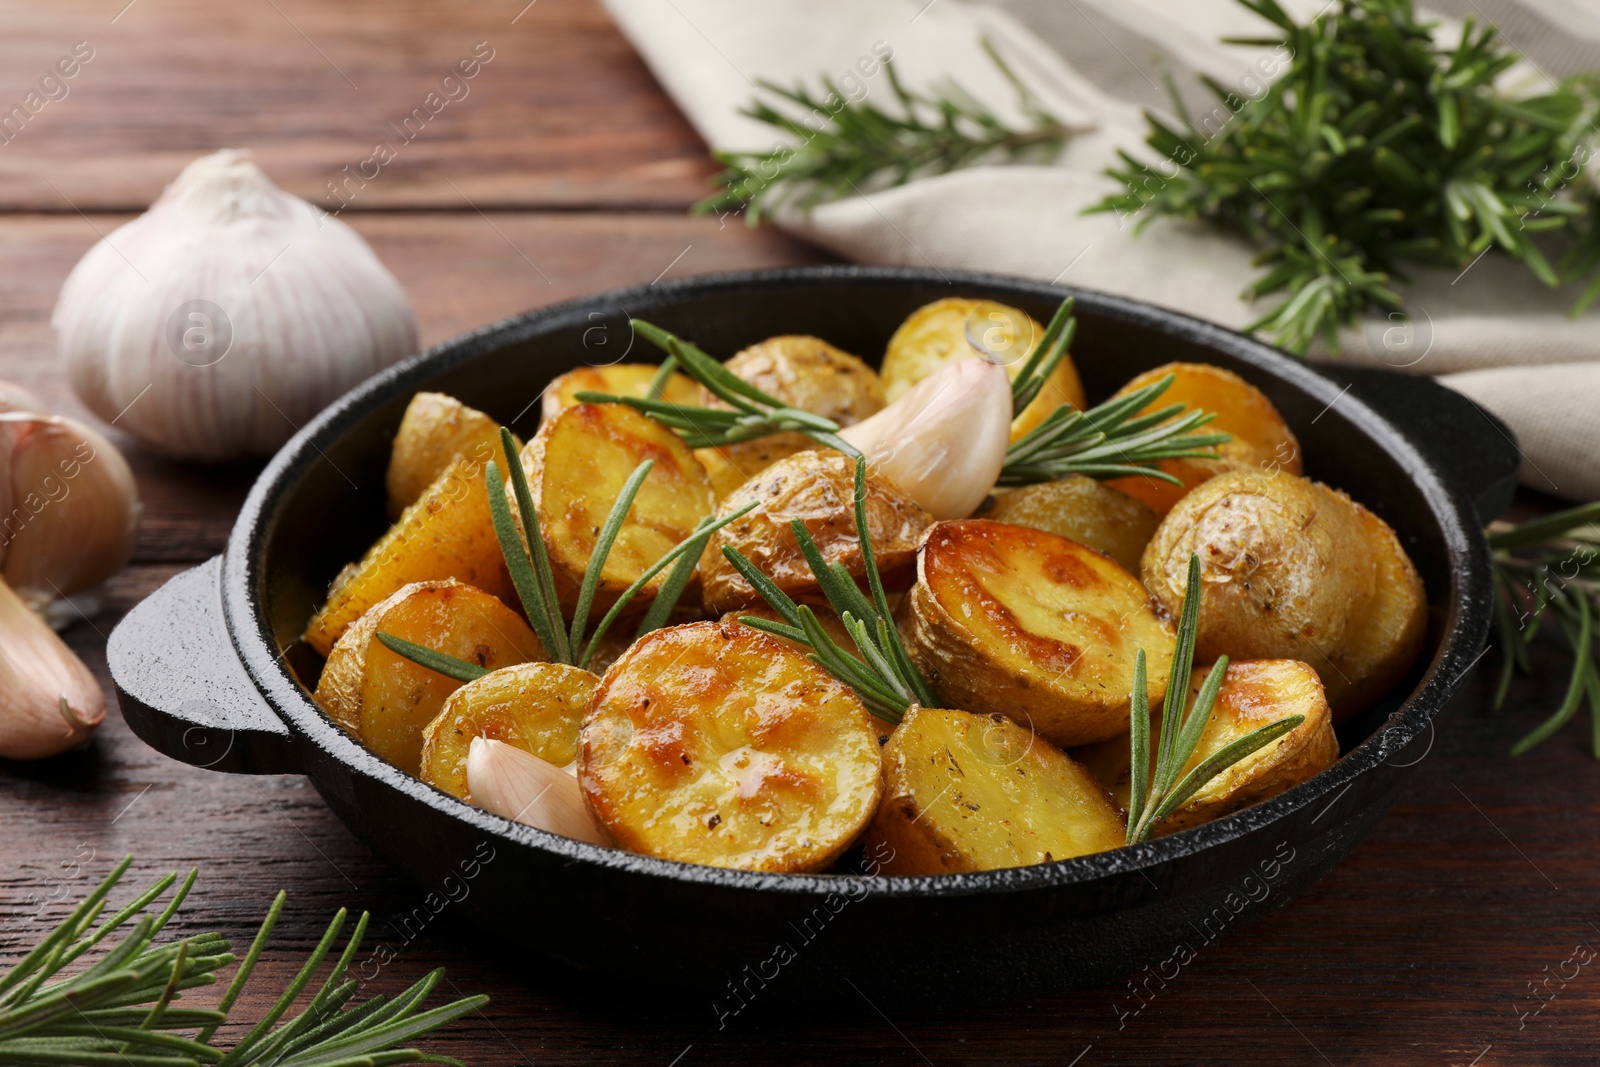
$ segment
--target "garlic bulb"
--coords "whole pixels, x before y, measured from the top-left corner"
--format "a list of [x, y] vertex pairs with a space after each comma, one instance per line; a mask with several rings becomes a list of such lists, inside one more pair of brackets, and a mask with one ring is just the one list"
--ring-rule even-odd
[[113, 232], [89, 251], [66, 279], [52, 321], [73, 387], [89, 408], [169, 456], [214, 461], [270, 453], [332, 399], [416, 349], [416, 328], [405, 293], [363, 240], [349, 226], [276, 187], [243, 151], [228, 150], [191, 162], [144, 215]]
[[609, 843], [587, 809], [577, 779], [571, 772], [504, 742], [477, 736], [470, 742], [466, 767], [469, 794], [476, 805], [501, 816], [569, 838], [601, 845]]
[[36, 759], [56, 755], [83, 742], [105, 716], [104, 697], [94, 676], [64, 643], [4, 582], [0, 582], [0, 757], [12, 759]]
[[992, 490], [1003, 466], [1011, 432], [1012, 398], [1010, 380], [1003, 368], [980, 358], [949, 363], [870, 418], [842, 430], [838, 435], [865, 454], [871, 472], [888, 478], [938, 520], [969, 517]]

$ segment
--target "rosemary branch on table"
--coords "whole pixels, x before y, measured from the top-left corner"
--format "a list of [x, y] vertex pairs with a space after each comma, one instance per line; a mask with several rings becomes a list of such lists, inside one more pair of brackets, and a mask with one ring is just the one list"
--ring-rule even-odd
[[[211, 1043], [245, 988], [284, 907], [285, 893], [279, 892], [248, 951], [215, 1008], [182, 1007], [183, 992], [216, 982], [224, 969], [238, 960], [227, 941], [214, 932], [160, 942], [160, 933], [176, 913], [198, 877], [192, 870], [156, 916], [146, 913], [178, 878], [169, 873], [103, 920], [108, 897], [132, 863], [128, 856], [56, 927], [0, 978], [0, 1064], [87, 1067], [245, 1067], [270, 1064], [276, 1067], [374, 1067], [419, 1062], [459, 1065], [459, 1061], [404, 1047], [414, 1039], [487, 1004], [488, 996], [467, 997], [426, 1011], [418, 1010], [445, 975], [441, 967], [393, 998], [378, 996], [351, 1007], [360, 983], [346, 975], [360, 947], [369, 917], [363, 913], [329, 973], [297, 1015], [288, 1015], [335, 944], [347, 921], [341, 908], [306, 961], [266, 1014], [229, 1050]], [[96, 961], [68, 975], [67, 968], [103, 942], [109, 946]], [[109, 940], [132, 921], [134, 927], [118, 943]]]

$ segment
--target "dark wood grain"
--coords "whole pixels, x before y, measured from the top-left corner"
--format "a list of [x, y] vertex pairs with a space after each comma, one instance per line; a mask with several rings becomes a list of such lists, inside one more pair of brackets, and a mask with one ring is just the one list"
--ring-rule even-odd
[[[362, 967], [370, 992], [393, 992], [434, 966], [448, 966], [450, 989], [494, 994], [490, 1007], [426, 1041], [427, 1047], [478, 1064], [1082, 1064], [1492, 1064], [1593, 1062], [1600, 1033], [1600, 970], [1591, 964], [1563, 987], [1556, 976], [1579, 942], [1600, 947], [1600, 872], [1591, 856], [1600, 830], [1600, 772], [1574, 726], [1520, 761], [1504, 751], [1557, 698], [1552, 670], [1502, 717], [1471, 707], [1447, 722], [1402, 802], [1349, 859], [1287, 908], [1201, 951], [1176, 979], [1135, 995], [1128, 983], [1001, 1007], [880, 1014], [866, 1002], [819, 1017], [795, 1006], [778, 979], [752, 1008], [720, 1028], [711, 1008], [615, 988], [503, 947], [445, 912], [408, 943], [398, 925], [423, 896], [389, 872], [331, 816], [304, 778], [220, 776], [165, 760], [131, 735], [114, 710], [88, 750], [38, 764], [0, 764], [0, 960], [14, 958], [123, 854], [134, 853], [139, 878], [200, 864], [203, 878], [179, 921], [182, 931], [215, 928], [242, 943], [278, 887], [292, 899], [261, 976], [282, 981], [338, 906], [370, 909], [372, 941], [397, 953], [387, 968]], [[348, 216], [407, 285], [427, 344], [526, 307], [655, 277], [809, 260], [815, 252], [776, 236], [682, 217], [707, 166], [700, 146], [594, 3], [541, 0], [510, 26], [521, 4], [137, 3], [112, 24], [121, 0], [0, 11], [0, 102], [79, 38], [100, 49], [66, 99], [0, 153], [0, 210], [47, 212], [0, 217], [0, 375], [25, 381], [67, 410], [79, 411], [52, 358], [48, 318], [61, 278], [94, 240], [147, 200], [190, 155], [219, 144], [253, 144], [278, 178], [307, 196], [461, 50], [491, 35], [499, 52], [457, 114], [448, 110]], [[256, 466], [207, 470], [165, 462], [124, 440], [147, 504], [135, 563], [102, 590], [102, 609], [67, 635], [104, 682], [104, 636], [127, 609], [172, 574], [219, 551]], [[605, 923], [577, 901], [550, 922]], [[1560, 990], [1536, 1016], [1530, 982]], [[247, 1019], [264, 1008], [265, 985], [241, 1005]], [[447, 177], [491, 214], [463, 208]], [[66, 209], [46, 177], [89, 214]], [[558, 206], [573, 213], [493, 209]], [[671, 210], [616, 212], [619, 204]]]

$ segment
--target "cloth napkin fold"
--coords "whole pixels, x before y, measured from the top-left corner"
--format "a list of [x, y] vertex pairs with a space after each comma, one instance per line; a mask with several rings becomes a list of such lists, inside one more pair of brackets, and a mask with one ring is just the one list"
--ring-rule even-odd
[[[1015, 91], [982, 51], [989, 40], [1050, 113], [1081, 130], [1052, 165], [977, 167], [821, 205], [810, 213], [778, 218], [784, 229], [858, 262], [994, 271], [1114, 292], [1242, 329], [1273, 304], [1243, 301], [1239, 293], [1257, 273], [1247, 244], [1210, 226], [1161, 217], [1134, 234], [1136, 219], [1081, 212], [1115, 189], [1104, 173], [1120, 149], [1143, 152], [1143, 107], [1163, 105], [1163, 72], [1187, 87], [1202, 73], [1249, 96], [1283, 64], [1270, 48], [1219, 44], [1223, 36], [1262, 36], [1270, 27], [1233, 0], [1001, 0], [989, 6], [950, 0], [605, 0], [614, 18], [697, 130], [716, 149], [760, 150], [774, 146], [775, 131], [740, 114], [762, 81], [816, 87], [822, 74], [880, 103], [892, 99], [881, 61], [888, 54], [905, 84], [923, 90], [953, 80], [1005, 119], [1021, 122]], [[1600, 309], [1570, 318], [1575, 289], [1549, 290], [1518, 263], [1488, 254], [1462, 272], [1420, 272], [1402, 288], [1409, 317], [1371, 318], [1342, 332], [1338, 360], [1433, 375], [1504, 419], [1519, 438], [1526, 486], [1573, 499], [1600, 499]], [[1502, 0], [1495, 6], [1525, 58], [1505, 79], [1538, 89], [1551, 75], [1600, 66], [1600, 18], [1567, 0], [1537, 11]], [[1307, 18], [1326, 7], [1325, 0], [1284, 0], [1292, 15]], [[1209, 115], [1217, 101], [1185, 87], [1187, 102]], [[1438, 34], [1452, 43], [1460, 31], [1445, 17]]]

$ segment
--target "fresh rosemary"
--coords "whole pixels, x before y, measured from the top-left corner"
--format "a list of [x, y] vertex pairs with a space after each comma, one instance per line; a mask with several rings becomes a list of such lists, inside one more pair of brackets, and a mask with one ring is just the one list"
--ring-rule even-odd
[[1130, 713], [1131, 781], [1127, 841], [1130, 846], [1147, 839], [1158, 823], [1176, 811], [1219, 773], [1302, 724], [1304, 715], [1288, 715], [1229, 743], [1179, 778], [1205, 731], [1227, 670], [1228, 658], [1222, 655], [1213, 665], [1192, 705], [1185, 711], [1193, 663], [1199, 616], [1200, 565], [1198, 556], [1191, 553], [1185, 594], [1157, 740], [1155, 768], [1151, 770], [1150, 717], [1145, 650], [1137, 650]]
[[[191, 871], [158, 915], [143, 914], [178, 880], [175, 874], [166, 875], [98, 924], [109, 895], [132, 863], [128, 856], [61, 922], [0, 978], [0, 1064], [88, 1067], [241, 1067], [264, 1064], [286, 1067], [370, 1067], [419, 1062], [459, 1065], [459, 1061], [401, 1046], [488, 1003], [488, 996], [467, 997], [426, 1011], [417, 1010], [444, 977], [443, 968], [435, 970], [392, 999], [380, 995], [350, 1008], [360, 982], [347, 976], [369, 921], [364, 912], [328, 975], [299, 1012], [283, 1021], [334, 946], [347, 920], [340, 909], [308, 959], [271, 1008], [230, 1050], [211, 1044], [244, 989], [282, 911], [286, 897], [280, 891], [215, 1009], [178, 1006], [183, 991], [216, 982], [223, 969], [237, 960], [226, 940], [212, 932], [158, 943], [157, 938], [189, 893], [198, 873]], [[90, 966], [64, 977], [67, 967], [139, 916], [131, 931]]]
[[[1559, 196], [1587, 159], [1593, 97], [1572, 81], [1545, 95], [1508, 100], [1494, 82], [1516, 60], [1489, 25], [1480, 30], [1468, 19], [1457, 47], [1440, 50], [1409, 0], [1340, 0], [1302, 26], [1272, 0], [1239, 0], [1280, 30], [1277, 36], [1228, 42], [1287, 50], [1288, 68], [1251, 100], [1210, 79], [1203, 79], [1220, 103], [1197, 123], [1173, 93], [1176, 126], [1148, 113], [1147, 145], [1163, 160], [1159, 168], [1122, 152], [1123, 164], [1107, 172], [1125, 188], [1089, 210], [1139, 218], [1139, 227], [1162, 215], [1211, 220], [1262, 248], [1257, 262], [1269, 268], [1244, 291], [1251, 299], [1284, 292], [1288, 297], [1252, 325], [1292, 351], [1304, 353], [1319, 336], [1337, 351], [1337, 327], [1365, 311], [1404, 312], [1401, 298], [1390, 283], [1412, 266], [1463, 270], [1491, 247], [1522, 261], [1541, 281], [1556, 286], [1559, 275], [1532, 239], [1534, 234], [1582, 221], [1587, 228], [1567, 264], [1570, 274], [1600, 267], [1600, 239], [1594, 232], [1592, 197]], [[1583, 300], [1600, 295], [1599, 280]]]
[[763, 152], [718, 151], [714, 157], [726, 168], [711, 180], [718, 190], [691, 209], [697, 214], [725, 213], [744, 209], [748, 225], [758, 225], [764, 215], [789, 207], [806, 213], [820, 203], [986, 162], [1052, 159], [1079, 129], [1061, 122], [1046, 112], [986, 39], [984, 51], [1017, 92], [1019, 105], [1030, 125], [1014, 130], [953, 81], [929, 95], [910, 91], [901, 83], [890, 58], [882, 64], [896, 103], [892, 109], [880, 108], [864, 99], [852, 100], [830, 78], [821, 78], [821, 96], [801, 86], [789, 90], [765, 80], [758, 85], [786, 108], [756, 99], [742, 113], [777, 130], [792, 143]]

